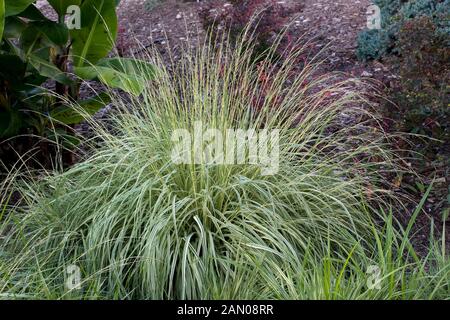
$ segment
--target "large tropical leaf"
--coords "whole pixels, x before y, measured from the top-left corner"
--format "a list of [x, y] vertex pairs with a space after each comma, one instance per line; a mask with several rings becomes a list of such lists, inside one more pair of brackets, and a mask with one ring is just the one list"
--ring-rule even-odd
[[134, 95], [138, 95], [141, 94], [147, 81], [154, 77], [155, 73], [155, 69], [153, 65], [144, 61], [125, 58], [113, 58], [111, 59], [103, 59], [95, 66], [75, 68], [75, 73], [80, 77], [86, 80], [98, 79], [106, 85], [113, 88], [118, 88]]
[[20, 36], [20, 46], [24, 52], [24, 53], [28, 55], [34, 51], [43, 47], [64, 46], [68, 41], [69, 35], [69, 31], [65, 24], [59, 23], [52, 21], [33, 21], [28, 23], [27, 27], [23, 31]]
[[68, 41], [69, 35], [69, 31], [65, 24], [51, 21], [34, 21], [29, 24], [34, 27], [41, 33], [49, 40], [54, 44], [64, 46]]
[[153, 78], [155, 75], [155, 70], [156, 70], [154, 65], [148, 62], [141, 60], [130, 58], [124, 58], [116, 57], [114, 58], [106, 58], [99, 61], [97, 65], [101, 66], [110, 67], [123, 72], [131, 74], [138, 73], [142, 75], [142, 77], [149, 79]]
[[77, 146], [81, 143], [81, 140], [77, 137], [71, 134], [64, 129], [66, 128], [47, 128], [44, 133], [47, 139], [48, 139], [63, 146], [63, 147], [72, 149]]
[[8, 38], [19, 38], [24, 30], [26, 29], [27, 25], [23, 20], [17, 17], [9, 17], [5, 19], [5, 23], [3, 32], [3, 36], [5, 39]]
[[67, 12], [67, 8], [72, 5], [77, 5], [78, 7], [81, 3], [81, 0], [48, 0], [48, 1], [50, 4], [60, 16], [64, 16]]
[[5, 22], [5, 4], [4, 0], [0, 0], [0, 42], [1, 44], [2, 39]]
[[6, 17], [16, 15], [22, 12], [23, 11], [36, 0], [5, 0], [5, 15]]
[[0, 54], [0, 79], [8, 82], [9, 84], [14, 85], [20, 84], [23, 80], [25, 76], [26, 69], [26, 65], [17, 55], [9, 54]]
[[34, 5], [30, 5], [23, 11], [18, 14], [21, 17], [36, 21], [50, 21], [49, 19], [45, 17], [39, 9]]
[[86, 80], [91, 80], [96, 78], [106, 85], [112, 88], [118, 88], [123, 90], [134, 95], [139, 95], [143, 89], [143, 85], [140, 78], [135, 75], [129, 75], [111, 68], [98, 66], [94, 67], [83, 67], [75, 68], [75, 73], [80, 77]]
[[31, 53], [36, 49], [40, 48], [42, 43], [46, 39], [44, 35], [31, 25], [27, 25], [27, 26], [23, 31], [20, 36], [19, 42], [20, 46], [19, 46], [25, 55], [27, 55]]
[[29, 54], [28, 59], [29, 63], [38, 71], [40, 75], [51, 78], [60, 83], [68, 85], [72, 84], [73, 81], [67, 76], [67, 74], [58, 69], [55, 65], [41, 58], [35, 54]]
[[114, 42], [117, 35], [117, 17], [115, 9], [115, 0], [85, 0], [81, 6], [81, 30], [76, 29], [70, 30], [73, 42], [72, 47], [72, 53], [74, 57], [74, 62], [75, 66], [80, 67], [91, 64], [95, 64], [109, 53], [114, 46]]
[[103, 93], [95, 97], [85, 100], [78, 102], [80, 110], [72, 107], [64, 105], [55, 109], [51, 111], [49, 115], [52, 119], [62, 123], [68, 125], [76, 124], [82, 122], [86, 116], [92, 116], [107, 104], [110, 102], [110, 97], [106, 94]]
[[9, 109], [11, 110], [0, 110], [0, 138], [5, 138], [17, 135], [22, 127], [22, 120], [18, 111], [14, 109]]

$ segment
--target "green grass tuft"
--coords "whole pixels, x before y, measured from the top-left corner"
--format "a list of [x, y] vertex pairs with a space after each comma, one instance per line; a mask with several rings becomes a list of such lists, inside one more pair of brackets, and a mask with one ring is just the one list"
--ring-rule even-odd
[[[370, 112], [364, 97], [354, 90], [357, 81], [335, 82], [332, 75], [314, 79], [315, 64], [306, 65], [301, 71], [296, 70], [296, 59], [302, 52], [296, 49], [285, 53], [286, 61], [275, 61], [269, 51], [257, 64], [253, 63], [251, 42], [244, 41], [232, 51], [226, 43], [217, 48], [205, 45], [198, 51], [185, 52], [181, 61], [173, 61], [172, 70], [166, 69], [158, 56], [151, 56], [159, 71], [140, 99], [124, 100], [111, 93], [114, 103], [120, 110], [112, 119], [114, 134], [94, 123], [96, 130], [95, 145], [87, 158], [64, 172], [43, 172], [38, 180], [18, 178], [14, 189], [21, 194], [22, 205], [9, 211], [3, 222], [0, 243], [0, 298], [89, 299], [277, 299], [424, 298], [449, 297], [449, 262], [440, 249], [433, 250], [427, 260], [417, 259], [410, 246], [407, 233], [394, 228], [392, 218], [386, 220], [384, 229], [373, 221], [385, 217], [378, 212], [390, 202], [384, 174], [398, 168], [388, 147], [390, 138], [376, 125], [378, 119]], [[184, 128], [193, 134], [194, 122], [198, 120], [225, 133], [228, 128], [280, 130], [280, 166], [277, 175], [264, 176], [257, 165], [174, 164], [170, 159], [174, 144], [171, 138], [174, 130]], [[67, 268], [70, 264], [80, 267], [82, 281], [80, 290], [66, 290]], [[378, 291], [367, 288], [368, 270], [373, 265], [380, 267], [382, 280]], [[343, 116], [354, 119], [350, 124], [342, 125]]]

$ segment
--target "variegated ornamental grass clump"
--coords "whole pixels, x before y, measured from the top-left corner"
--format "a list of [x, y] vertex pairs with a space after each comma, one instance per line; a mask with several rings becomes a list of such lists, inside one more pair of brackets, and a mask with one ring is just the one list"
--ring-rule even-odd
[[[352, 89], [351, 80], [328, 85], [331, 76], [313, 79], [315, 64], [310, 64], [292, 78], [296, 57], [302, 52], [297, 49], [287, 53], [287, 60], [278, 61], [266, 52], [263, 59], [255, 62], [250, 39], [244, 37], [233, 50], [225, 41], [218, 49], [205, 44], [195, 51], [186, 51], [181, 60], [173, 61], [171, 70], [166, 69], [155, 51], [150, 58], [159, 69], [141, 97], [126, 101], [111, 93], [113, 102], [121, 111], [112, 116], [114, 133], [93, 122], [97, 135], [89, 157], [64, 172], [45, 172], [40, 180], [18, 179], [14, 186], [22, 197], [22, 206], [11, 211], [3, 222], [0, 250], [0, 293], [2, 297], [41, 298], [183, 299], [372, 298], [405, 298], [442, 295], [448, 283], [448, 268], [424, 281], [428, 274], [401, 233], [392, 228], [393, 221], [387, 219], [384, 230], [373, 222], [376, 216], [382, 221], [381, 207], [387, 207], [390, 198], [382, 175], [390, 170], [399, 170], [388, 147], [389, 137], [379, 128], [363, 97]], [[221, 165], [211, 164], [175, 164], [171, 157], [174, 145], [171, 133], [181, 128], [193, 133], [194, 123], [199, 120], [207, 126], [224, 132], [228, 129], [276, 129], [280, 131], [280, 165], [278, 174], [263, 176], [258, 166], [246, 164]], [[379, 290], [374, 291], [367, 287], [367, 268], [376, 264], [383, 270]], [[67, 267], [76, 266], [80, 272], [81, 282], [77, 288], [67, 287]], [[343, 127], [340, 120], [343, 111], [359, 120]], [[270, 81], [265, 83], [260, 75], [263, 69]], [[415, 279], [406, 281], [412, 269]]]

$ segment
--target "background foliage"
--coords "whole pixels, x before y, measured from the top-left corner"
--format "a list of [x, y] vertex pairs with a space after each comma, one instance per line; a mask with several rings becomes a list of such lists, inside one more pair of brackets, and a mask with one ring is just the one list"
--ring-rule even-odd
[[[117, 32], [116, 0], [50, 0], [50, 4], [58, 14], [58, 21], [53, 21], [44, 16], [35, 5], [36, 1], [24, 0], [0, 0], [0, 140], [22, 134], [32, 134], [52, 138], [58, 133], [69, 138], [69, 142], [76, 143], [73, 137], [67, 134], [67, 126], [81, 122], [87, 116], [93, 114], [108, 102], [108, 97], [103, 94], [82, 100], [80, 96], [80, 88], [84, 80], [97, 80], [112, 88], [119, 88], [131, 94], [139, 94], [144, 84], [141, 78], [127, 74], [131, 64], [137, 64], [150, 70], [150, 65], [142, 61], [107, 57], [113, 48]], [[67, 24], [67, 8], [72, 5], [80, 5], [81, 29], [69, 28]], [[84, 113], [69, 106], [70, 103], [76, 103]]]
[[450, 96], [449, 78], [450, 70], [450, 0], [419, 0], [401, 1], [379, 0], [374, 3], [380, 6], [382, 16], [382, 30], [365, 30], [359, 34], [357, 55], [360, 60], [383, 59], [393, 67], [392, 71], [399, 75], [399, 80], [390, 91], [390, 100], [394, 102], [396, 106], [389, 105], [390, 116], [396, 120], [397, 128], [413, 133], [428, 136], [439, 140], [428, 140], [426, 144], [420, 143], [420, 151], [434, 159], [437, 154], [449, 152], [450, 126], [449, 128]]

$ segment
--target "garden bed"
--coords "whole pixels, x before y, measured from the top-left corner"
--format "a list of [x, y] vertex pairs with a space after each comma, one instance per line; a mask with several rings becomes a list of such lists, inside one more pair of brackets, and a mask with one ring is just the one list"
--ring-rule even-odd
[[[110, 0], [109, 25], [113, 30], [118, 16], [117, 41], [91, 59], [97, 70], [72, 55], [80, 44], [76, 31], [60, 47], [73, 46], [51, 60], [60, 70], [80, 77], [75, 88], [71, 79], [48, 78], [44, 85], [55, 92], [63, 87], [63, 99], [57, 96], [41, 120], [52, 119], [55, 105], [79, 121], [67, 120], [61, 131], [81, 138], [82, 144], [67, 154], [34, 137], [15, 138], [23, 152], [33, 143], [40, 152], [27, 170], [13, 171], [0, 183], [0, 295], [7, 297], [98, 299], [111, 298], [152, 299], [404, 299], [447, 298], [450, 287], [449, 265], [450, 231], [446, 199], [449, 181], [446, 146], [434, 149], [433, 162], [427, 157], [410, 157], [425, 144], [408, 142], [408, 134], [399, 131], [398, 120], [385, 96], [400, 85], [395, 59], [360, 61], [357, 56], [358, 35], [366, 27], [368, 0], [353, 2], [342, 0], [229, 1], [122, 0], [116, 10]], [[251, 132], [276, 134], [270, 161], [264, 156], [262, 139], [251, 151]], [[83, 273], [83, 290], [65, 288], [62, 278], [68, 264]], [[93, 102], [92, 118], [73, 111], [98, 93], [105, 93], [107, 103]], [[230, 163], [223, 160], [223, 146], [248, 146], [250, 150], [239, 153]], [[367, 284], [367, 273], [375, 266], [384, 275], [376, 291]], [[249, 140], [229, 142], [230, 128], [239, 128]], [[58, 14], [42, 0], [37, 5], [47, 17], [55, 20]], [[204, 124], [214, 132], [214, 139], [197, 141]], [[261, 13], [259, 24], [248, 18], [269, 3], [274, 5]], [[61, 57], [68, 57], [69, 64], [57, 64]], [[227, 41], [218, 41], [226, 30]]]

